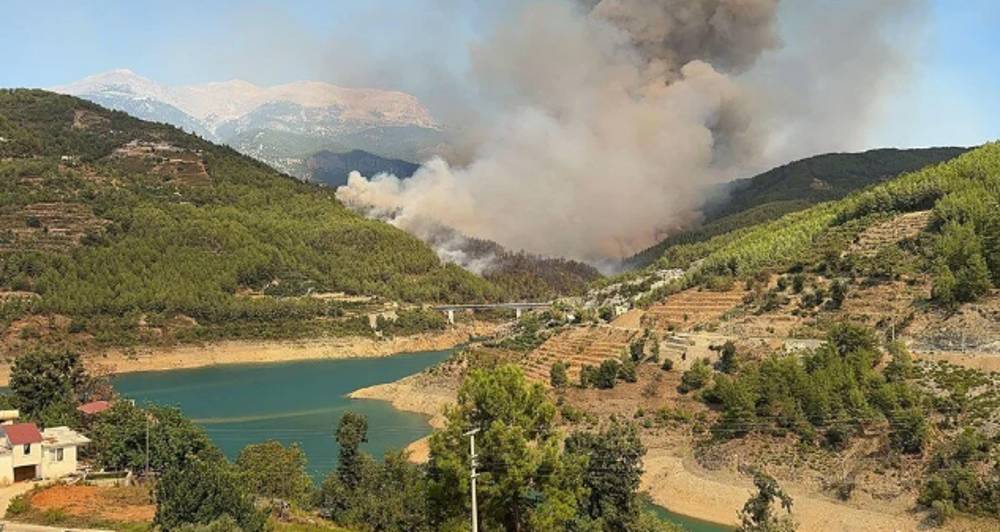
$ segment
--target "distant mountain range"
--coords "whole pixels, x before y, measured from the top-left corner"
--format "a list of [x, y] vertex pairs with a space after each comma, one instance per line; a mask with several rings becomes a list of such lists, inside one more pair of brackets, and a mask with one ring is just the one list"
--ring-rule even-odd
[[384, 157], [421, 161], [442, 146], [443, 134], [426, 108], [413, 95], [389, 90], [345, 88], [322, 82], [304, 81], [269, 87], [260, 87], [245, 81], [237, 80], [182, 86], [166, 86], [127, 70], [115, 70], [91, 76], [69, 84], [51, 88], [56, 92], [77, 96], [110, 108], [120, 110], [142, 119], [171, 124], [211, 141], [227, 144], [280, 170], [302, 178], [311, 179], [309, 158], [319, 152], [344, 152], [362, 150]]

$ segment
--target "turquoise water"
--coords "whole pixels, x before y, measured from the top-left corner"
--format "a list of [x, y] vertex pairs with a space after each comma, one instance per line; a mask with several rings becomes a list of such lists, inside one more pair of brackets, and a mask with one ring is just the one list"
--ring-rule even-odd
[[658, 505], [650, 504], [647, 506], [656, 516], [663, 520], [681, 526], [686, 532], [734, 532], [733, 528], [706, 521], [701, 520], [672, 512]]
[[399, 449], [430, 432], [425, 416], [395, 410], [387, 402], [370, 400], [353, 400], [346, 397], [349, 392], [371, 385], [395, 381], [446, 359], [452, 351], [436, 351], [375, 358], [305, 361], [259, 365], [228, 365], [182, 370], [121, 374], [113, 380], [116, 391], [142, 404], [147, 402], [177, 406], [204, 429], [229, 458], [234, 459], [246, 444], [273, 439], [286, 444], [298, 442], [307, 454], [309, 473], [319, 482], [334, 466], [339, 448], [334, 438], [334, 431], [343, 413], [349, 410], [365, 414], [369, 420], [368, 442], [362, 445], [364, 450], [380, 458], [388, 450]]
[[[334, 438], [334, 430], [342, 414], [349, 410], [365, 414], [369, 422], [368, 441], [363, 446], [364, 450], [379, 457], [389, 450], [399, 449], [431, 432], [424, 416], [396, 410], [384, 401], [347, 399], [346, 395], [359, 388], [394, 381], [445, 360], [453, 351], [441, 351], [395, 355], [387, 358], [374, 358], [304, 361], [258, 365], [226, 365], [194, 369], [122, 374], [114, 378], [114, 386], [118, 392], [143, 404], [148, 402], [180, 407], [186, 415], [200, 425], [229, 458], [234, 459], [245, 445], [272, 439], [288, 444], [298, 442], [306, 453], [310, 473], [318, 483], [334, 467], [339, 448]], [[652, 511], [665, 520], [682, 526], [689, 532], [723, 532], [731, 529], [672, 513], [658, 506], [651, 506]]]

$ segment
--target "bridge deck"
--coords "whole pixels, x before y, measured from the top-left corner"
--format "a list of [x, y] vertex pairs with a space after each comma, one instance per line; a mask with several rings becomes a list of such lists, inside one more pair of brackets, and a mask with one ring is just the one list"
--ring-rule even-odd
[[552, 303], [546, 302], [518, 302], [515, 303], [479, 304], [466, 304], [442, 305], [431, 307], [435, 310], [442, 311], [475, 310], [498, 309], [535, 309], [552, 307]]

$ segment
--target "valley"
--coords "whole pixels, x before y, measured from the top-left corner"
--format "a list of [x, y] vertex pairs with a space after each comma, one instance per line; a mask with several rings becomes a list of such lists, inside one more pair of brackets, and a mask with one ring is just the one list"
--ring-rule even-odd
[[0, 81], [0, 531], [267, 532], [1000, 532], [1000, 76], [1000, 3], [935, 0], [800, 2], [789, 0], [573, 0], [349, 2], [35, 2], [3, 4]]
[[[667, 248], [656, 265], [602, 282], [583, 298], [569, 298], [549, 311], [524, 318], [506, 337], [468, 348], [462, 359], [398, 382], [355, 392], [429, 415], [439, 414], [448, 396], [454, 400], [468, 371], [515, 362], [529, 379], [545, 387], [559, 406], [559, 427], [568, 432], [625, 416], [638, 424], [647, 451], [642, 485], [653, 501], [679, 513], [732, 525], [752, 485], [744, 470], [766, 468], [794, 499], [792, 514], [800, 530], [917, 530], [933, 525], [948, 530], [986, 530], [995, 525], [995, 514], [970, 500], [962, 511], [943, 517], [928, 493], [958, 470], [982, 498], [996, 488], [988, 472], [996, 460], [992, 443], [997, 435], [1000, 389], [999, 291], [992, 286], [997, 258], [989, 207], [976, 212], [977, 201], [996, 202], [992, 195], [969, 193], [962, 180], [996, 180], [998, 146], [991, 143], [947, 163], [933, 166], [811, 209], [697, 243]], [[984, 260], [983, 282], [956, 301], [947, 274], [933, 265], [947, 258], [948, 221], [956, 216], [983, 231], [964, 237], [986, 259], [965, 259], [947, 273], [972, 281], [959, 269]], [[977, 458], [941, 467], [957, 440], [983, 441]], [[847, 357], [862, 356], [858, 369], [839, 374], [837, 349]], [[919, 438], [900, 449], [903, 427], [913, 427]], [[426, 460], [426, 444], [415, 444], [412, 459]], [[908, 411], [927, 420], [905, 421]], [[679, 277], [662, 268], [686, 268]], [[893, 201], [891, 206], [867, 207], [873, 202]], [[808, 384], [811, 374], [825, 381]]]

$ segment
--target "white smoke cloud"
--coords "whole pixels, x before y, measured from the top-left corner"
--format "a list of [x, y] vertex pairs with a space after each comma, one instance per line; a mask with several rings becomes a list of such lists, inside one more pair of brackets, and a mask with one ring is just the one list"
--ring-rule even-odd
[[470, 49], [472, 85], [484, 107], [483, 116], [467, 124], [467, 151], [454, 158], [463, 164], [454, 167], [441, 158], [429, 161], [409, 180], [381, 174], [369, 180], [355, 174], [336, 194], [346, 204], [387, 220], [426, 239], [442, 224], [467, 235], [493, 240], [511, 248], [596, 262], [633, 253], [655, 243], [663, 234], [696, 221], [706, 186], [761, 164], [764, 148], [772, 146], [764, 126], [781, 119], [772, 102], [762, 102], [759, 84], [747, 90], [741, 74], [753, 69], [760, 55], [780, 45], [775, 27], [777, 0], [603, 0], [589, 11], [565, 2], [540, 0], [526, 3], [486, 39]]

